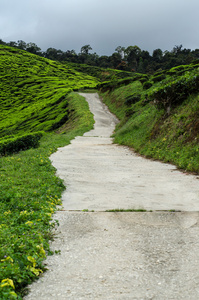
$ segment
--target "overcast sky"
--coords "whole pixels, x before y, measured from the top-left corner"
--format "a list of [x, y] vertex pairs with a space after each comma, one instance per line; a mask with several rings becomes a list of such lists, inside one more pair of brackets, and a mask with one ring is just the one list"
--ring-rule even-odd
[[182, 44], [184, 48], [194, 49], [199, 48], [199, 19], [198, 15], [199, 11], [199, 0], [0, 0], [0, 39], [7, 42], [12, 41], [24, 40], [26, 42], [34, 42], [43, 50], [52, 47], [64, 51], [74, 49], [78, 54], [82, 46], [90, 44], [94, 52], [100, 55], [111, 55], [117, 46], [124, 46], [124, 47], [137, 45], [143, 50], [148, 50], [151, 54], [154, 49], [161, 48], [163, 51], [170, 50], [176, 45]]

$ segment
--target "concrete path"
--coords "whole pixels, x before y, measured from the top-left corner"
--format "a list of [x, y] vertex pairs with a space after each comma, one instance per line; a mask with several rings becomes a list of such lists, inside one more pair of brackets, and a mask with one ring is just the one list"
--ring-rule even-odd
[[[25, 299], [33, 299], [51, 300], [58, 299], [159, 299], [199, 299], [199, 182], [196, 176], [184, 174], [176, 170], [174, 166], [141, 158], [126, 147], [113, 145], [110, 137], [117, 121], [114, 117], [101, 102], [96, 94], [85, 94], [95, 118], [95, 128], [82, 137], [78, 137], [68, 146], [60, 149], [51, 156], [52, 163], [57, 169], [57, 175], [64, 179], [67, 189], [63, 196], [63, 202], [64, 210], [56, 213], [55, 217], [60, 223], [56, 238], [52, 245], [52, 250], [61, 250], [61, 255], [49, 256], [46, 262], [49, 269], [40, 279], [31, 286], [31, 292]], [[137, 213], [112, 213], [103, 211], [116, 208], [131, 209], [144, 208], [155, 212]], [[174, 209], [182, 212], [162, 212]], [[79, 212], [87, 209], [94, 212]]]

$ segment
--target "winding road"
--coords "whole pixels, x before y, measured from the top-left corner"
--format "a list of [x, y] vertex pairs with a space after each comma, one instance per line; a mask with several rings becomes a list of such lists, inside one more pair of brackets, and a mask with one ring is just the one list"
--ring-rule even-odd
[[[110, 136], [114, 130], [117, 120], [100, 100], [97, 94], [83, 94], [88, 102], [95, 119], [94, 129], [86, 133], [81, 137], [76, 137], [68, 146], [61, 148], [51, 156], [52, 165], [57, 168], [57, 175], [63, 179], [67, 188], [62, 197], [64, 209], [59, 211], [54, 215], [61, 225], [57, 229], [55, 241], [51, 245], [52, 250], [61, 250], [61, 254], [48, 257], [46, 261], [49, 270], [36, 282], [30, 286], [30, 293], [24, 299], [28, 300], [81, 299], [159, 299], [199, 299], [199, 182], [197, 176], [184, 174], [177, 170], [175, 166], [145, 159], [139, 156], [128, 148], [113, 144]], [[105, 212], [117, 208], [124, 209], [146, 209], [148, 212]]]

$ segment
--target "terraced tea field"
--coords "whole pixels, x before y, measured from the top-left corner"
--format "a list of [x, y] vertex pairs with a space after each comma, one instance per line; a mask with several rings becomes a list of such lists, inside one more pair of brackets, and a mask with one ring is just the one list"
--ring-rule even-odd
[[0, 138], [7, 136], [24, 133], [43, 130], [48, 131], [53, 130], [59, 127], [68, 119], [69, 112], [68, 107], [68, 101], [67, 97], [70, 92], [82, 88], [94, 88], [98, 83], [97, 79], [88, 75], [76, 71], [71, 67], [40, 57], [18, 49], [0, 45], [0, 103], [1, 107], [0, 118]]

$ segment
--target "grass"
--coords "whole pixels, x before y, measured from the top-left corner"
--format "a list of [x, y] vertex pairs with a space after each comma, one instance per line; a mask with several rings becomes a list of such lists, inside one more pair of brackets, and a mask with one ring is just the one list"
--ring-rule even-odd
[[147, 210], [143, 209], [109, 209], [111, 210], [106, 210], [106, 212], [147, 212]]
[[71, 139], [78, 135], [82, 135], [86, 131], [92, 129], [94, 121], [92, 115], [89, 111], [87, 102], [79, 94], [72, 93], [70, 96], [69, 107], [73, 112], [73, 117], [66, 125], [67, 127], [61, 129], [62, 134], [50, 133], [46, 133], [41, 139], [40, 145], [38, 148], [20, 152], [11, 156], [1, 157], [0, 164], [0, 203], [1, 201], [0, 213], [0, 299], [22, 299], [26, 285], [39, 276], [45, 269], [43, 261], [47, 255], [51, 254], [49, 247], [49, 241], [52, 237], [51, 229], [58, 224], [52, 221], [52, 216], [56, 209], [56, 205], [61, 205], [61, 194], [65, 188], [62, 181], [55, 176], [55, 170], [48, 157], [59, 147], [69, 144]]
[[[185, 72], [197, 72], [196, 67], [174, 68], [162, 76], [157, 75], [149, 77], [150, 84], [144, 86], [146, 79], [144, 75], [133, 75], [126, 72], [96, 69], [89, 69], [85, 66], [80, 68], [79, 66], [65, 65], [45, 59], [17, 49], [0, 45], [0, 103], [1, 107], [0, 118], [0, 142], [19, 140], [24, 136], [42, 130], [43, 135], [37, 148], [27, 150], [0, 157], [0, 299], [22, 299], [27, 285], [37, 278], [45, 269], [43, 262], [46, 256], [52, 254], [49, 248], [49, 240], [53, 238], [51, 229], [59, 224], [52, 222], [52, 216], [61, 202], [60, 198], [65, 187], [60, 179], [55, 176], [55, 170], [52, 166], [49, 157], [59, 147], [69, 144], [71, 139], [91, 129], [94, 123], [93, 117], [84, 98], [71, 91], [97, 88], [99, 80], [84, 73], [95, 75], [100, 81], [107, 80], [102, 87], [104, 100], [121, 121], [116, 130], [115, 137], [115, 142], [133, 147], [137, 151], [146, 156], [174, 163], [181, 168], [199, 173], [199, 114], [199, 94], [195, 92], [186, 97], [179, 93], [181, 98], [177, 105], [171, 107], [170, 115], [165, 112], [164, 106], [156, 105], [153, 98], [157, 94], [160, 98], [162, 92], [165, 97], [164, 84], [166, 93], [174, 92], [178, 82], [178, 76], [185, 74], [187, 84], [192, 85], [192, 79], [195, 75]], [[112, 211], [146, 211], [141, 209], [117, 209]], [[185, 80], [181, 77], [180, 85]]]
[[[181, 169], [199, 174], [199, 92], [195, 91], [196, 77], [195, 77], [199, 70], [194, 67], [191, 72], [191, 65], [182, 77], [182, 74], [174, 73], [175, 70], [171, 70], [172, 75], [167, 74], [166, 78], [161, 81], [154, 83], [149, 89], [143, 89], [143, 85], [140, 81], [136, 81], [126, 86], [121, 87], [113, 91], [108, 90], [101, 94], [103, 100], [114, 114], [120, 119], [120, 123], [117, 125], [113, 142], [131, 147], [136, 151], [145, 156], [151, 158], [174, 164]], [[166, 107], [160, 103], [161, 96], [157, 102], [155, 96], [159, 90], [158, 97], [162, 92], [165, 98], [167, 93], [176, 101], [169, 103], [165, 102]], [[189, 86], [194, 85], [188, 90], [180, 90], [183, 80], [188, 80]], [[136, 103], [132, 103], [128, 100], [138, 99]]]
[[[55, 170], [52, 166], [49, 157], [59, 147], [69, 144], [71, 139], [91, 129], [94, 123], [94, 119], [84, 98], [72, 91], [82, 89], [95, 89], [98, 83], [97, 79], [77, 71], [69, 66], [54, 62], [15, 48], [0, 45], [0, 103], [1, 107], [0, 118], [0, 145], [1, 149], [0, 164], [0, 299], [22, 299], [25, 287], [46, 269], [42, 262], [50, 252], [49, 241], [52, 237], [52, 228], [58, 224], [52, 221], [52, 215], [61, 203], [61, 194], [65, 188], [62, 181], [55, 176]], [[26, 148], [31, 148], [25, 151], [19, 151]]]

